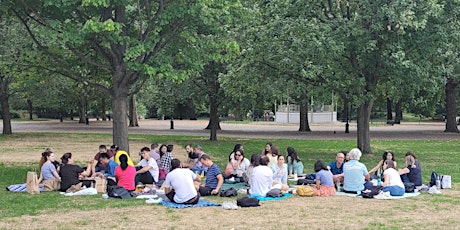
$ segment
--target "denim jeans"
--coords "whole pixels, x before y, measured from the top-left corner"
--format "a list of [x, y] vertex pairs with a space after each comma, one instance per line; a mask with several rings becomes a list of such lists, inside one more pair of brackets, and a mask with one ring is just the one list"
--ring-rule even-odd
[[382, 188], [382, 191], [386, 192], [390, 192], [390, 195], [393, 196], [403, 196], [405, 191], [405, 189], [401, 187], [397, 186], [386, 186]]

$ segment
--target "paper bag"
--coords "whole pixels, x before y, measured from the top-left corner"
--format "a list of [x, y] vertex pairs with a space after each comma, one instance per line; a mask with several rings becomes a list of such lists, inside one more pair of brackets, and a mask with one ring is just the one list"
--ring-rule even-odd
[[96, 177], [95, 180], [95, 187], [98, 193], [107, 193], [107, 179], [105, 178]]
[[26, 191], [30, 194], [39, 194], [40, 192], [39, 188], [38, 179], [36, 172], [28, 172], [27, 175], [26, 187]]

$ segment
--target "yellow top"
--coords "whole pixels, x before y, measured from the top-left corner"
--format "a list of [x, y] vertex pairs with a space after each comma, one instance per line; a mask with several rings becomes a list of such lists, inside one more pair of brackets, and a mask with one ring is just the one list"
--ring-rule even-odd
[[134, 164], [127, 152], [122, 150], [119, 150], [115, 155], [114, 159], [117, 164], [120, 165], [120, 161], [119, 159], [121, 155], [126, 155], [128, 159], [128, 165], [133, 166], [134, 168]]

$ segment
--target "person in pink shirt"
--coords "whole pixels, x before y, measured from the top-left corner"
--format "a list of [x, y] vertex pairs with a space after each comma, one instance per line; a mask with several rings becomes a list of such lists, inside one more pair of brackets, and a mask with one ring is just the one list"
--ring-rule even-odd
[[117, 181], [117, 185], [122, 187], [128, 190], [133, 191], [135, 188], [135, 183], [136, 169], [132, 166], [128, 165], [128, 159], [126, 155], [121, 155], [119, 159], [120, 161], [120, 165], [115, 168], [115, 177]]

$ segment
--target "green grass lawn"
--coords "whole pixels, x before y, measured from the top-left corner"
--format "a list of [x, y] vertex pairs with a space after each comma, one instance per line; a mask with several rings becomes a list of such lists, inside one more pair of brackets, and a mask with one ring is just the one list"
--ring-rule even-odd
[[[305, 173], [313, 173], [313, 165], [316, 160], [321, 160], [326, 163], [333, 161], [337, 152], [343, 150], [349, 150], [355, 146], [356, 141], [329, 141], [307, 140], [284, 140], [280, 139], [274, 140], [254, 139], [220, 138], [218, 142], [211, 142], [205, 137], [201, 137], [154, 135], [145, 135], [135, 134], [130, 135], [130, 139], [147, 143], [155, 142], [160, 143], [169, 143], [173, 142], [183, 146], [187, 144], [200, 144], [205, 152], [209, 154], [222, 170], [224, 169], [229, 155], [236, 143], [243, 144], [245, 151], [245, 155], [248, 159], [252, 153], [259, 153], [268, 141], [279, 147], [281, 153], [285, 154], [287, 146], [293, 146], [298, 152], [305, 166]], [[404, 154], [409, 150], [414, 152], [420, 160], [422, 166], [424, 183], [428, 182], [431, 172], [434, 170], [441, 174], [451, 175], [454, 183], [460, 182], [460, 169], [457, 154], [460, 147], [460, 141], [434, 141], [430, 140], [414, 141], [401, 141], [389, 140], [387, 141], [372, 141], [372, 148], [376, 155], [365, 155], [360, 159], [369, 169], [375, 166], [384, 151], [390, 149], [394, 152], [399, 169], [404, 163]], [[0, 192], [2, 203], [0, 207], [0, 218], [28, 215], [36, 215], [45, 211], [88, 210], [141, 205], [142, 201], [126, 202], [100, 199], [100, 196], [76, 197], [71, 201], [56, 192], [47, 192], [35, 197], [25, 193], [20, 194], [8, 192], [3, 188]], [[5, 187], [12, 184], [24, 183], [27, 172], [38, 167], [34, 162], [27, 162], [10, 166], [0, 162], [0, 186]], [[107, 134], [45, 134], [41, 133], [33, 134], [28, 134], [17, 134], [10, 136], [0, 136], [0, 145], [5, 141], [17, 140], [19, 146], [26, 136], [40, 138], [59, 135], [64, 141], [70, 136], [72, 141], [78, 141], [78, 137], [96, 139], [107, 138]], [[440, 202], [459, 202], [458, 199], [446, 197], [433, 199]], [[0, 150], [0, 154], [13, 154], [5, 150]]]

